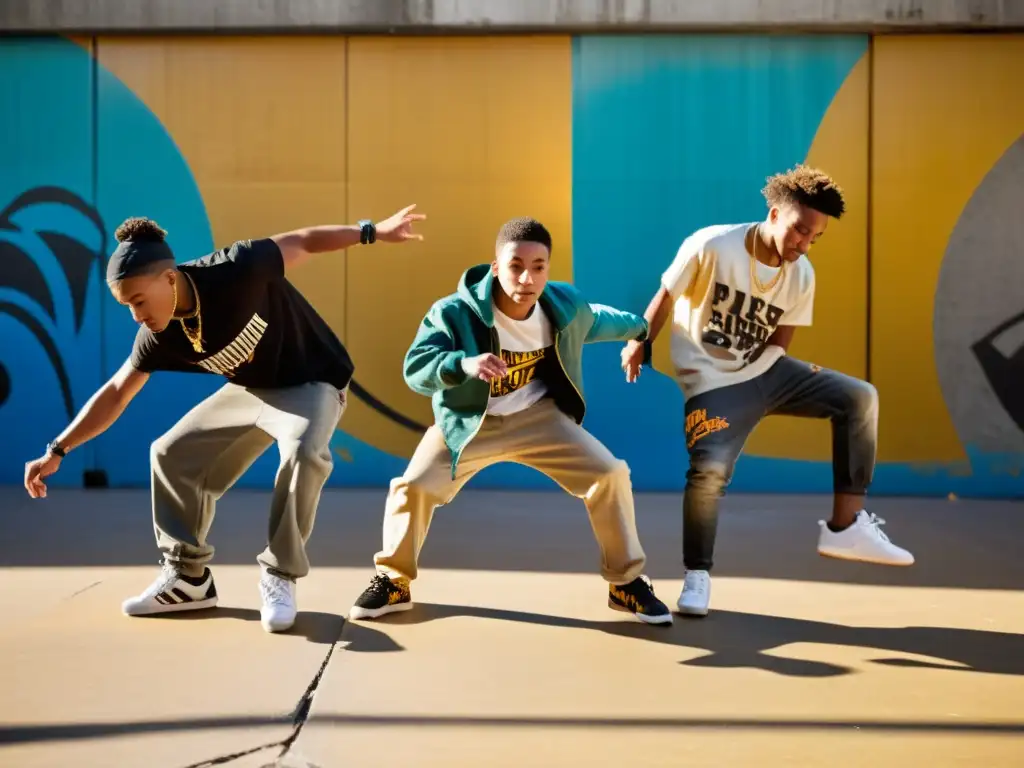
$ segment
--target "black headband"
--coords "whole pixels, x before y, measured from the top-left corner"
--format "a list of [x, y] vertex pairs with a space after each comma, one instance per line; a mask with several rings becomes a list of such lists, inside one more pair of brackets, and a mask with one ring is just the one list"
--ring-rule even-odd
[[173, 253], [167, 243], [163, 241], [121, 241], [108, 261], [106, 280], [110, 283], [133, 276], [152, 264], [163, 261], [174, 261]]

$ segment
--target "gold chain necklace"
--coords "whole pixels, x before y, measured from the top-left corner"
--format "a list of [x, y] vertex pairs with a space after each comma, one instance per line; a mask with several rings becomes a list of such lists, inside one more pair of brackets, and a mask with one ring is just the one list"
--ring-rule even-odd
[[775, 285], [784, 277], [786, 262], [780, 259], [781, 262], [780, 267], [774, 277], [766, 284], [762, 283], [757, 274], [756, 266], [758, 261], [756, 256], [757, 244], [760, 239], [759, 230], [761, 225], [757, 224], [754, 229], [751, 245], [750, 273], [752, 288], [756, 289], [760, 294], [765, 295], [775, 287]]
[[[202, 321], [200, 311], [200, 298], [194, 282], [190, 276], [186, 273], [179, 271], [179, 274], [183, 274], [189, 281], [191, 285], [195, 299], [195, 308], [193, 312], [186, 316], [176, 318], [181, 326], [184, 333], [192, 345], [195, 352], [200, 353], [204, 352], [202, 340]], [[185, 320], [196, 318], [197, 322], [197, 327], [194, 331], [186, 326]], [[174, 296], [175, 310], [177, 307], [177, 290], [175, 281], [174, 290]]]

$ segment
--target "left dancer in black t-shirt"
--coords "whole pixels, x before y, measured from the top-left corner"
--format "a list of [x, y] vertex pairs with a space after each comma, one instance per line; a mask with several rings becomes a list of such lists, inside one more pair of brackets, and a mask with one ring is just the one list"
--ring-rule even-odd
[[268, 545], [257, 559], [261, 566], [262, 626], [269, 632], [290, 629], [296, 616], [295, 581], [310, 571], [305, 546], [312, 530], [321, 491], [333, 467], [329, 443], [344, 410], [353, 365], [345, 347], [284, 274], [312, 254], [341, 250], [357, 244], [422, 240], [411, 225], [425, 217], [410, 206], [377, 224], [311, 227], [258, 240], [242, 241], [193, 261], [176, 264], [164, 230], [148, 218], [129, 218], [115, 231], [118, 246], [107, 264], [107, 283], [118, 302], [128, 307], [140, 326], [129, 358], [38, 459], [26, 464], [25, 485], [32, 499], [47, 495], [44, 479], [58, 470], [62, 456], [107, 430], [155, 371], [164, 370], [220, 374], [228, 379], [226, 385], [195, 407], [151, 446], [153, 515], [157, 541], [165, 561], [160, 575], [144, 592], [123, 602], [123, 612], [132, 616], [206, 608], [217, 604], [217, 593], [209, 566], [215, 549], [206, 542], [216, 502], [272, 443], [277, 442], [281, 458], [271, 503]]

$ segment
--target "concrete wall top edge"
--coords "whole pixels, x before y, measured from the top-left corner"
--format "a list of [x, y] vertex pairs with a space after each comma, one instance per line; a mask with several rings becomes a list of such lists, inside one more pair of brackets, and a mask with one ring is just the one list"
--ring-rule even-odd
[[565, 32], [587, 30], [606, 31], [800, 28], [822, 30], [1004, 30], [1024, 28], [1024, 0], [516, 0], [243, 0], [8, 0], [0, 5], [0, 31], [31, 33], [63, 32], [274, 31], [401, 31], [462, 30], [469, 32], [532, 31]]

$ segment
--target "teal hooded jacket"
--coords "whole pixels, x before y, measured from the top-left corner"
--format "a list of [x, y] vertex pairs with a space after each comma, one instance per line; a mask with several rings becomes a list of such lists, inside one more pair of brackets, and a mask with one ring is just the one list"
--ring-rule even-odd
[[[494, 325], [492, 298], [495, 281], [488, 263], [469, 268], [462, 276], [456, 292], [435, 302], [419, 325], [415, 338], [404, 359], [404, 379], [413, 391], [431, 397], [435, 420], [452, 455], [452, 478], [462, 451], [477, 433], [485, 417], [490, 391], [488, 382], [467, 376], [462, 367], [463, 359], [490, 352], [500, 354], [498, 338]], [[552, 323], [558, 374], [547, 385], [559, 408], [578, 423], [583, 423], [586, 407], [583, 394], [582, 369], [582, 346], [588, 342], [646, 340], [649, 325], [643, 317], [606, 306], [586, 302], [577, 289], [568, 283], [549, 281], [538, 300], [538, 305]]]

